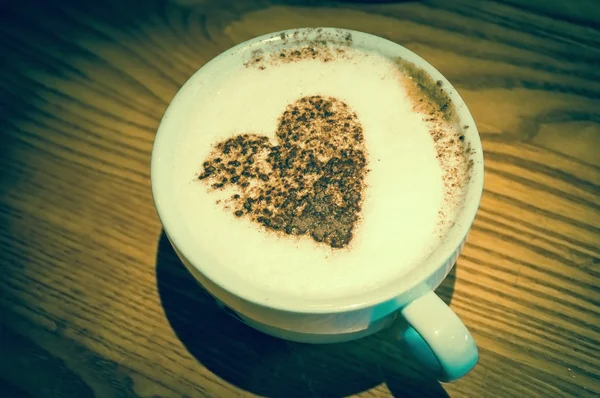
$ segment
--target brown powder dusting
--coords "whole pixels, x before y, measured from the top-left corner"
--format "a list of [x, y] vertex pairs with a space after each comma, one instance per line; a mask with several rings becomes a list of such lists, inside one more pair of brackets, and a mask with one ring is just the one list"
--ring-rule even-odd
[[[467, 160], [471, 151], [470, 144], [466, 142], [465, 133], [469, 126], [463, 126], [461, 131], [458, 118], [454, 104], [444, 89], [442, 80], [435, 81], [426, 71], [403, 59], [397, 57], [396, 62], [400, 71], [401, 80], [413, 105], [413, 110], [422, 115], [422, 120], [426, 122], [435, 146], [436, 156], [442, 169], [444, 189], [444, 203], [451, 207], [459, 205], [462, 200], [462, 194], [466, 185], [470, 179], [470, 173], [473, 166], [473, 160]], [[439, 212], [440, 225], [447, 224], [447, 213]]]
[[273, 231], [288, 235], [306, 235], [333, 248], [343, 248], [351, 242], [355, 225], [359, 221], [364, 194], [367, 159], [362, 127], [355, 113], [343, 102], [332, 97], [313, 96], [302, 98], [288, 106], [280, 118], [276, 134], [276, 142], [272, 143], [267, 137], [250, 134], [242, 134], [218, 143], [209, 157], [203, 164], [203, 170], [198, 178], [214, 189], [232, 188], [237, 192], [228, 199], [235, 217], [245, 217]]
[[315, 43], [306, 46], [289, 49], [282, 49], [275, 53], [271, 53], [266, 56], [253, 57], [245, 63], [245, 67], [254, 67], [260, 70], [264, 70], [268, 67], [286, 63], [292, 63], [311, 59], [320, 61], [325, 63], [330, 62], [336, 59], [341, 59], [349, 57], [346, 50], [342, 48], [333, 48], [321, 43]]
[[456, 114], [454, 104], [444, 90], [442, 81], [435, 81], [427, 72], [413, 64], [401, 58], [397, 58], [396, 63], [400, 68], [403, 74], [405, 84], [413, 103], [420, 103], [415, 105], [415, 110], [430, 115], [437, 119], [441, 118], [452, 123], [456, 121]]
[[262, 64], [264, 60], [263, 50], [259, 49], [251, 52], [251, 56], [249, 60], [244, 65], [248, 66], [252, 65], [258, 67], [262, 66]]
[[[326, 32], [321, 28], [316, 29], [308, 29], [302, 32], [298, 31], [288, 35], [284, 32], [274, 36], [281, 40], [283, 47], [278, 51], [273, 51], [266, 55], [260, 50], [254, 51], [249, 59], [243, 64], [247, 67], [253, 67], [263, 71], [270, 66], [275, 66], [279, 64], [296, 62], [311, 59], [327, 63], [337, 59], [345, 59], [350, 57], [346, 49], [351, 46], [353, 41], [352, 34], [341, 31]], [[292, 39], [293, 43], [289, 44]]]

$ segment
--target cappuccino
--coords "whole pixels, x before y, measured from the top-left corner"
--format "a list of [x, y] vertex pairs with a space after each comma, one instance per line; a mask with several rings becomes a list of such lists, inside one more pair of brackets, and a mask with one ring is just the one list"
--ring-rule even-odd
[[355, 45], [350, 34], [314, 31], [309, 38], [305, 33], [273, 35], [272, 39], [238, 51], [237, 56], [221, 57], [215, 73], [196, 87], [193, 111], [177, 135], [172, 173], [178, 202], [186, 216], [186, 229], [209, 260], [265, 292], [301, 298], [329, 299], [369, 291], [418, 267], [446, 237], [463, 205], [465, 188], [469, 180], [469, 150], [452, 105], [441, 84], [407, 61]]

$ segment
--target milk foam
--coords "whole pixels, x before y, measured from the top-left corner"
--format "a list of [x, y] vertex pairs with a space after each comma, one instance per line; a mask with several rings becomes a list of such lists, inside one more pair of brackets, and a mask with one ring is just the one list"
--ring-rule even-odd
[[[377, 54], [356, 50], [347, 50], [348, 57], [324, 62], [312, 59], [280, 64], [263, 69], [223, 63], [225, 78], [207, 79], [197, 90], [195, 107], [184, 128], [178, 133], [173, 176], [180, 205], [185, 213], [187, 230], [202, 250], [212, 254], [208, 260], [241, 276], [250, 284], [264, 290], [294, 296], [328, 299], [371, 290], [392, 279], [398, 278], [420, 264], [440, 242], [451, 222], [440, 223], [440, 210], [450, 219], [460, 206], [460, 201], [447, 201], [444, 197], [443, 174], [428, 126], [415, 111], [399, 78], [401, 73], [394, 62]], [[308, 95], [332, 96], [343, 101], [356, 112], [363, 127], [368, 157], [367, 188], [363, 205], [362, 219], [355, 229], [353, 241], [349, 247], [337, 250], [315, 242], [309, 237], [280, 236], [246, 219], [238, 219], [217, 200], [228, 198], [234, 191], [209, 191], [207, 186], [195, 178], [216, 142], [241, 133], [261, 134], [273, 139], [279, 118], [288, 104]]]

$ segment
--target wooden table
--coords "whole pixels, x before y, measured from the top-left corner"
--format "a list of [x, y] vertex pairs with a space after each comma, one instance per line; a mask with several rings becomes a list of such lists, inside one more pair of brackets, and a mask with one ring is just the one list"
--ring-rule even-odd
[[[592, 396], [600, 393], [600, 30], [600, 1], [516, 1], [340, 2], [222, 1], [143, 1], [118, 1], [38, 2], [22, 0], [0, 5], [1, 108], [0, 211], [0, 396], [58, 397], [299, 396], [529, 397]], [[190, 75], [219, 52], [256, 35], [291, 27], [325, 25], [366, 31], [397, 41], [426, 58], [455, 84], [470, 107], [480, 129], [486, 157], [485, 191], [480, 211], [461, 259], [439, 291], [470, 328], [480, 347], [480, 363], [466, 378], [442, 385], [423, 372], [395, 342], [392, 329], [356, 342], [323, 347], [282, 342], [251, 330], [220, 311], [187, 274], [166, 240], [153, 206], [149, 182], [149, 161], [154, 135], [167, 104]]]

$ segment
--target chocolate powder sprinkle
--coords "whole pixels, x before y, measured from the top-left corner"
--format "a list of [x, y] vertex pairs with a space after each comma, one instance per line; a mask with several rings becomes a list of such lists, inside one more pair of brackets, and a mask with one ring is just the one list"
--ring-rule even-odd
[[397, 58], [395, 62], [400, 67], [404, 74], [412, 80], [411, 85], [414, 86], [425, 100], [439, 110], [443, 119], [450, 122], [454, 122], [456, 118], [456, 114], [453, 103], [442, 87], [442, 80], [435, 81], [427, 72], [413, 64], [401, 58]]
[[342, 31], [326, 32], [321, 28], [316, 29], [306, 29], [303, 33], [298, 31], [288, 35], [283, 32], [275, 36], [279, 38], [284, 46], [278, 51], [274, 51], [269, 53], [265, 53], [261, 50], [256, 50], [252, 52], [250, 58], [243, 64], [248, 68], [256, 68], [260, 70], [264, 70], [268, 67], [278, 65], [284, 63], [292, 63], [311, 59], [320, 61], [326, 63], [339, 59], [349, 59], [351, 56], [347, 49], [351, 47], [353, 42], [352, 34]]
[[311, 96], [302, 98], [288, 106], [279, 120], [275, 145], [266, 137], [253, 134], [241, 134], [216, 144], [212, 153], [203, 163], [203, 169], [198, 178], [206, 183], [213, 189], [233, 188], [236, 192], [227, 201], [232, 204], [230, 209], [236, 217], [244, 217], [261, 225], [266, 229], [287, 235], [310, 236], [313, 240], [336, 249], [348, 246], [352, 240], [354, 228], [359, 220], [364, 194], [367, 159], [362, 126], [357, 116], [346, 103], [331, 97]]
[[[407, 95], [413, 105], [413, 110], [421, 115], [422, 119], [427, 125], [436, 150], [436, 155], [443, 174], [443, 181], [444, 203], [452, 207], [459, 205], [461, 200], [464, 187], [470, 180], [471, 164], [473, 160], [468, 160], [470, 144], [466, 141], [465, 132], [468, 126], [459, 127], [459, 121], [454, 104], [444, 88], [441, 80], [436, 81], [423, 69], [401, 58], [396, 58], [396, 63], [400, 72], [401, 80], [407, 91]], [[440, 212], [439, 225], [446, 225], [446, 213]]]

